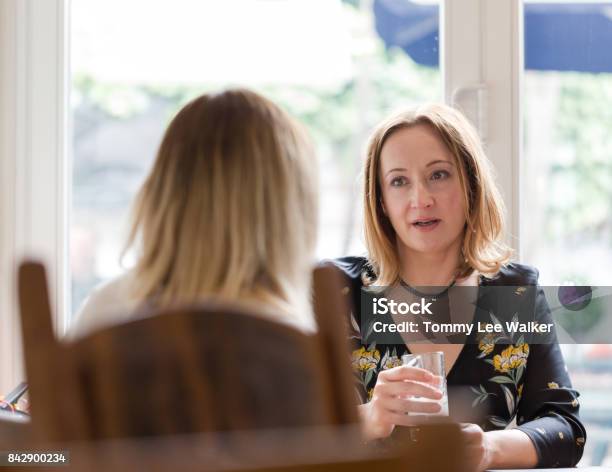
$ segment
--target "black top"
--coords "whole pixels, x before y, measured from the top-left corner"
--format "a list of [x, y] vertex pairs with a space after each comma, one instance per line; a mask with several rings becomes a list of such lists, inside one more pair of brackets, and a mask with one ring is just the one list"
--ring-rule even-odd
[[[483, 334], [473, 334], [480, 337], [466, 342], [447, 377], [449, 408], [450, 415], [455, 421], [477, 423], [484, 431], [504, 429], [515, 419], [518, 428], [526, 433], [534, 443], [538, 457], [538, 467], [572, 467], [581, 459], [586, 438], [585, 429], [579, 418], [578, 392], [573, 388], [554, 332], [549, 342], [531, 345], [523, 339], [509, 343], [497, 343]], [[381, 370], [401, 365], [401, 356], [409, 352], [405, 343], [393, 344], [363, 344], [360, 332], [360, 298], [363, 275], [371, 274], [366, 258], [346, 257], [333, 261], [350, 279], [354, 310], [349, 321], [353, 368], [358, 379], [357, 386], [362, 403], [368, 401]], [[552, 323], [550, 309], [541, 288], [537, 287], [538, 270], [525, 265], [510, 262], [493, 278], [480, 277], [479, 296], [486, 287], [501, 286], [535, 286], [535, 312], [538, 322]]]

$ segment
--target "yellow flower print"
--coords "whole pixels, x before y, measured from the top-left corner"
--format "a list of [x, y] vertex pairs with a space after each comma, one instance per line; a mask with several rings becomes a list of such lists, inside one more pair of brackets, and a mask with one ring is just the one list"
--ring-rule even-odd
[[368, 402], [372, 399], [374, 388], [370, 388], [367, 392], [367, 400]]
[[559, 385], [555, 382], [550, 382], [547, 384], [549, 389], [558, 389], [559, 387]]
[[524, 384], [521, 384], [518, 388], [518, 397], [521, 397], [522, 396], [522, 392], [523, 390]]
[[367, 351], [363, 345], [361, 348], [352, 352], [352, 365], [354, 370], [362, 371], [363, 372], [375, 369], [377, 364], [380, 360], [380, 355], [379, 351], [375, 349], [371, 351]]
[[401, 359], [397, 356], [388, 356], [384, 361], [383, 366], [382, 364], [381, 370], [385, 370], [396, 367], [402, 365], [402, 363]]
[[494, 347], [494, 336], [491, 334], [487, 334], [480, 340], [478, 346], [479, 350], [483, 353], [484, 356], [488, 355], [493, 351]]
[[525, 342], [517, 346], [510, 346], [499, 354], [494, 356], [493, 363], [495, 370], [504, 373], [506, 373], [519, 367], [526, 365], [529, 352], [529, 346]]

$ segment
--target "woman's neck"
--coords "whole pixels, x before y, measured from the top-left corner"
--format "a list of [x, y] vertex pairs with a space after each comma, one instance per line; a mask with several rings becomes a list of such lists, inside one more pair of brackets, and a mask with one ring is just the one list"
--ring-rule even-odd
[[415, 287], [438, 286], [447, 286], [453, 282], [456, 277], [459, 263], [460, 251], [458, 245], [453, 245], [446, 250], [438, 253], [430, 253], [416, 252], [409, 249], [402, 245], [398, 249], [398, 253], [400, 261], [400, 277], [408, 284]]

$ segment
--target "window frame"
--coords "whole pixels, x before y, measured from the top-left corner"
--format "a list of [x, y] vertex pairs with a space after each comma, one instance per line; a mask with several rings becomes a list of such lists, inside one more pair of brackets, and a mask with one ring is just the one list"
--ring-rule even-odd
[[524, 60], [523, 47], [523, 0], [462, 0], [461, 5], [451, 0], [444, 0], [441, 16], [441, 63], [443, 74], [445, 102], [461, 109], [477, 127], [483, 139], [487, 155], [492, 163], [507, 211], [506, 242], [515, 252], [517, 259], [522, 255], [519, 243], [520, 229], [519, 181], [522, 146], [523, 125], [521, 116], [522, 76]]
[[46, 264], [49, 281], [51, 305], [58, 334], [64, 332], [62, 313], [67, 313], [68, 261], [68, 206], [70, 189], [69, 102], [68, 18], [69, 0], [3, 0], [0, 4], [0, 41], [2, 45], [0, 87], [0, 131], [2, 138], [0, 153], [1, 172], [0, 247], [2, 283], [0, 287], [0, 339], [1, 353], [7, 361], [0, 372], [0, 391], [4, 393], [24, 378], [21, 351], [21, 336], [18, 312], [16, 275], [18, 264], [25, 258], [39, 259]]

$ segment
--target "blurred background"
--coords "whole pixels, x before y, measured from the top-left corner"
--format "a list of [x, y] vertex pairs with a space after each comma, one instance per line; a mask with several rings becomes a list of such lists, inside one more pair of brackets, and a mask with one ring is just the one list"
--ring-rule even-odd
[[[230, 86], [246, 86], [265, 94], [306, 124], [317, 145], [321, 178], [321, 209], [318, 254], [319, 258], [364, 253], [360, 213], [359, 174], [365, 142], [372, 127], [393, 110], [429, 101], [443, 101], [443, 75], [440, 69], [439, 36], [441, 18], [439, 1], [375, 0], [256, 0], [207, 1], [193, 0], [122, 1], [72, 0], [70, 14], [72, 138], [72, 175], [70, 228], [71, 311], [74, 315], [93, 286], [118, 274], [130, 265], [130, 254], [120, 263], [131, 201], [150, 166], [167, 123], [184, 103], [203, 92]], [[520, 168], [520, 261], [538, 267], [541, 285], [586, 284], [596, 286], [612, 286], [612, 17], [612, 2], [524, 2], [523, 147]], [[612, 464], [612, 345], [563, 345], [572, 379], [582, 394], [580, 405], [590, 434], [582, 464]], [[599, 329], [597, 323], [585, 322], [584, 330]]]

